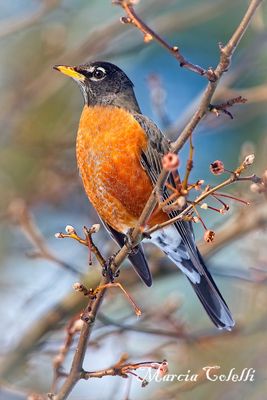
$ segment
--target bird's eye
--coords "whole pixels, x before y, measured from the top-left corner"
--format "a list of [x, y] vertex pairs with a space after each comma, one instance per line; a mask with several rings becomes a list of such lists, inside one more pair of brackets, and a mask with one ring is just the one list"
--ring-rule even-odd
[[105, 75], [105, 70], [101, 68], [98, 68], [94, 70], [92, 74], [93, 78], [97, 79], [98, 80], [103, 79]]

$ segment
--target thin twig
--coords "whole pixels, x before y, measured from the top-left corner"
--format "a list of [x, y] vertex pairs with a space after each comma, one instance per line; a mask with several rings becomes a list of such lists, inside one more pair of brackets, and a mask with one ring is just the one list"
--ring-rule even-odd
[[104, 286], [98, 286], [94, 293], [96, 294], [101, 290], [105, 288], [117, 287], [120, 288], [123, 293], [132, 306], [136, 315], [137, 316], [141, 316], [142, 312], [133, 299], [129, 294], [119, 282], [112, 282], [114, 283], [109, 283]]
[[49, 13], [54, 9], [58, 7], [61, 1], [62, 0], [52, 0], [54, 1], [43, 0], [39, 9], [38, 9], [31, 14], [30, 15], [22, 16], [11, 18], [1, 24], [0, 35], [0, 39], [8, 35], [13, 34], [17, 32], [21, 32], [22, 30], [30, 27], [37, 23]]
[[100, 224], [95, 224], [90, 228], [89, 229], [85, 226], [83, 227], [84, 235], [85, 233], [85, 238], [80, 237], [72, 226], [68, 225], [65, 227], [66, 233], [64, 233], [60, 232], [55, 234], [55, 237], [59, 239], [68, 238], [72, 239], [85, 246], [89, 248], [90, 252], [94, 253], [95, 256], [97, 260], [101, 266], [102, 268], [105, 264], [105, 260], [104, 258], [97, 247], [94, 243], [92, 239], [92, 235], [97, 232], [100, 228]]
[[[166, 373], [167, 371], [167, 362], [164, 360], [159, 362], [149, 361], [137, 363], [121, 363], [120, 361], [112, 367], [103, 370], [95, 371], [81, 371], [81, 379], [87, 380], [91, 378], [101, 378], [105, 376], [120, 376], [124, 378], [128, 378], [128, 375], [135, 371], [139, 369], [152, 369], [159, 370], [161, 368], [166, 366]], [[142, 382], [143, 387], [146, 383], [143, 379], [139, 377]]]
[[149, 27], [136, 13], [133, 7], [131, 0], [113, 0], [113, 4], [121, 6], [124, 10], [127, 16], [128, 17], [122, 17], [121, 20], [122, 23], [128, 23], [132, 24], [138, 28], [144, 35], [144, 41], [148, 42], [154, 39], [156, 41], [176, 58], [179, 63], [180, 67], [183, 67], [202, 76], [206, 76], [210, 80], [216, 80], [216, 76], [211, 68], [207, 69], [207, 70], [186, 60], [182, 54], [177, 46], [172, 46], [167, 43], [163, 38]]
[[223, 103], [219, 104], [210, 104], [209, 109], [212, 113], [213, 111], [218, 117], [220, 114], [220, 112], [224, 113], [230, 117], [232, 120], [233, 118], [233, 116], [231, 112], [227, 110], [229, 108], [236, 104], [243, 104], [247, 102], [247, 99], [241, 96], [240, 96], [233, 98]]
[[25, 236], [35, 249], [33, 251], [27, 254], [29, 257], [36, 258], [42, 258], [55, 263], [60, 266], [73, 273], [77, 275], [79, 272], [75, 267], [56, 257], [50, 249], [46, 242], [46, 241], [38, 226], [37, 225], [34, 217], [28, 208], [26, 202], [20, 198], [15, 198], [9, 205], [7, 213], [7, 217], [15, 224], [18, 225]]
[[192, 134], [190, 137], [190, 145], [189, 158], [187, 161], [187, 163], [186, 174], [182, 184], [183, 189], [186, 190], [188, 185], [188, 181], [191, 171], [193, 167], [193, 160], [194, 148], [192, 140]]

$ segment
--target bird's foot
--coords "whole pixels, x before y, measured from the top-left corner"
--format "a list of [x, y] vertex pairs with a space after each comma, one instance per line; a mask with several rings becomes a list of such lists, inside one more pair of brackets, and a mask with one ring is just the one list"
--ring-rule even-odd
[[149, 233], [143, 232], [142, 235], [142, 239], [151, 239], [151, 235]]
[[135, 228], [130, 228], [127, 232], [124, 239], [124, 243], [128, 250], [129, 254], [133, 255], [137, 254], [138, 250], [138, 247], [133, 245], [132, 233], [134, 229]]
[[110, 282], [113, 283], [115, 278], [116, 278], [119, 276], [120, 272], [118, 269], [115, 273], [114, 270], [113, 272], [112, 265], [114, 265], [114, 260], [116, 256], [116, 254], [112, 255], [114, 256], [109, 257], [107, 261], [102, 268], [102, 274], [105, 278], [106, 276], [108, 277]]

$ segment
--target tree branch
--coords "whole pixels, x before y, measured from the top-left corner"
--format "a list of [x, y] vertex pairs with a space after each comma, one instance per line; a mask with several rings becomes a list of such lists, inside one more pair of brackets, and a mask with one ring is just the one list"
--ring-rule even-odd
[[165, 360], [156, 362], [152, 361], [149, 361], [137, 363], [124, 363], [126, 357], [123, 355], [120, 361], [112, 367], [103, 370], [95, 371], [81, 371], [81, 379], [87, 380], [91, 378], [101, 378], [105, 376], [120, 376], [124, 378], [128, 378], [130, 374], [135, 375], [138, 379], [142, 381], [143, 388], [148, 382], [144, 380], [144, 379], [133, 373], [133, 371], [146, 368], [149, 369], [154, 369], [161, 372], [163, 376], [168, 370], [168, 365]]
[[181, 53], [178, 47], [169, 45], [163, 38], [149, 27], [136, 13], [133, 7], [133, 2], [130, 0], [113, 0], [113, 4], [121, 6], [124, 10], [127, 16], [121, 18], [121, 22], [124, 23], [132, 24], [138, 28], [144, 35], [144, 41], [148, 42], [154, 39], [172, 55], [176, 58], [180, 65], [180, 67], [183, 67], [202, 76], [206, 76], [211, 81], [217, 78], [216, 77], [212, 69], [205, 69], [197, 65], [193, 64], [186, 60], [184, 56]]

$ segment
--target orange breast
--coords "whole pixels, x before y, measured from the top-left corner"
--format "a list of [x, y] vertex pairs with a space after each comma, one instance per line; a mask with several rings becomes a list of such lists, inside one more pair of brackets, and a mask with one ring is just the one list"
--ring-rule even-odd
[[[97, 106], [91, 107], [85, 106], [81, 116], [77, 138], [76, 151], [78, 165], [85, 189], [89, 199], [103, 220], [120, 232], [126, 232], [129, 228], [134, 226], [144, 207], [152, 190], [152, 185], [150, 179], [141, 165], [140, 160], [141, 151], [147, 148], [147, 138], [142, 128], [130, 113], [125, 110], [109, 106]], [[166, 219], [166, 215], [161, 215], [160, 220]]]

